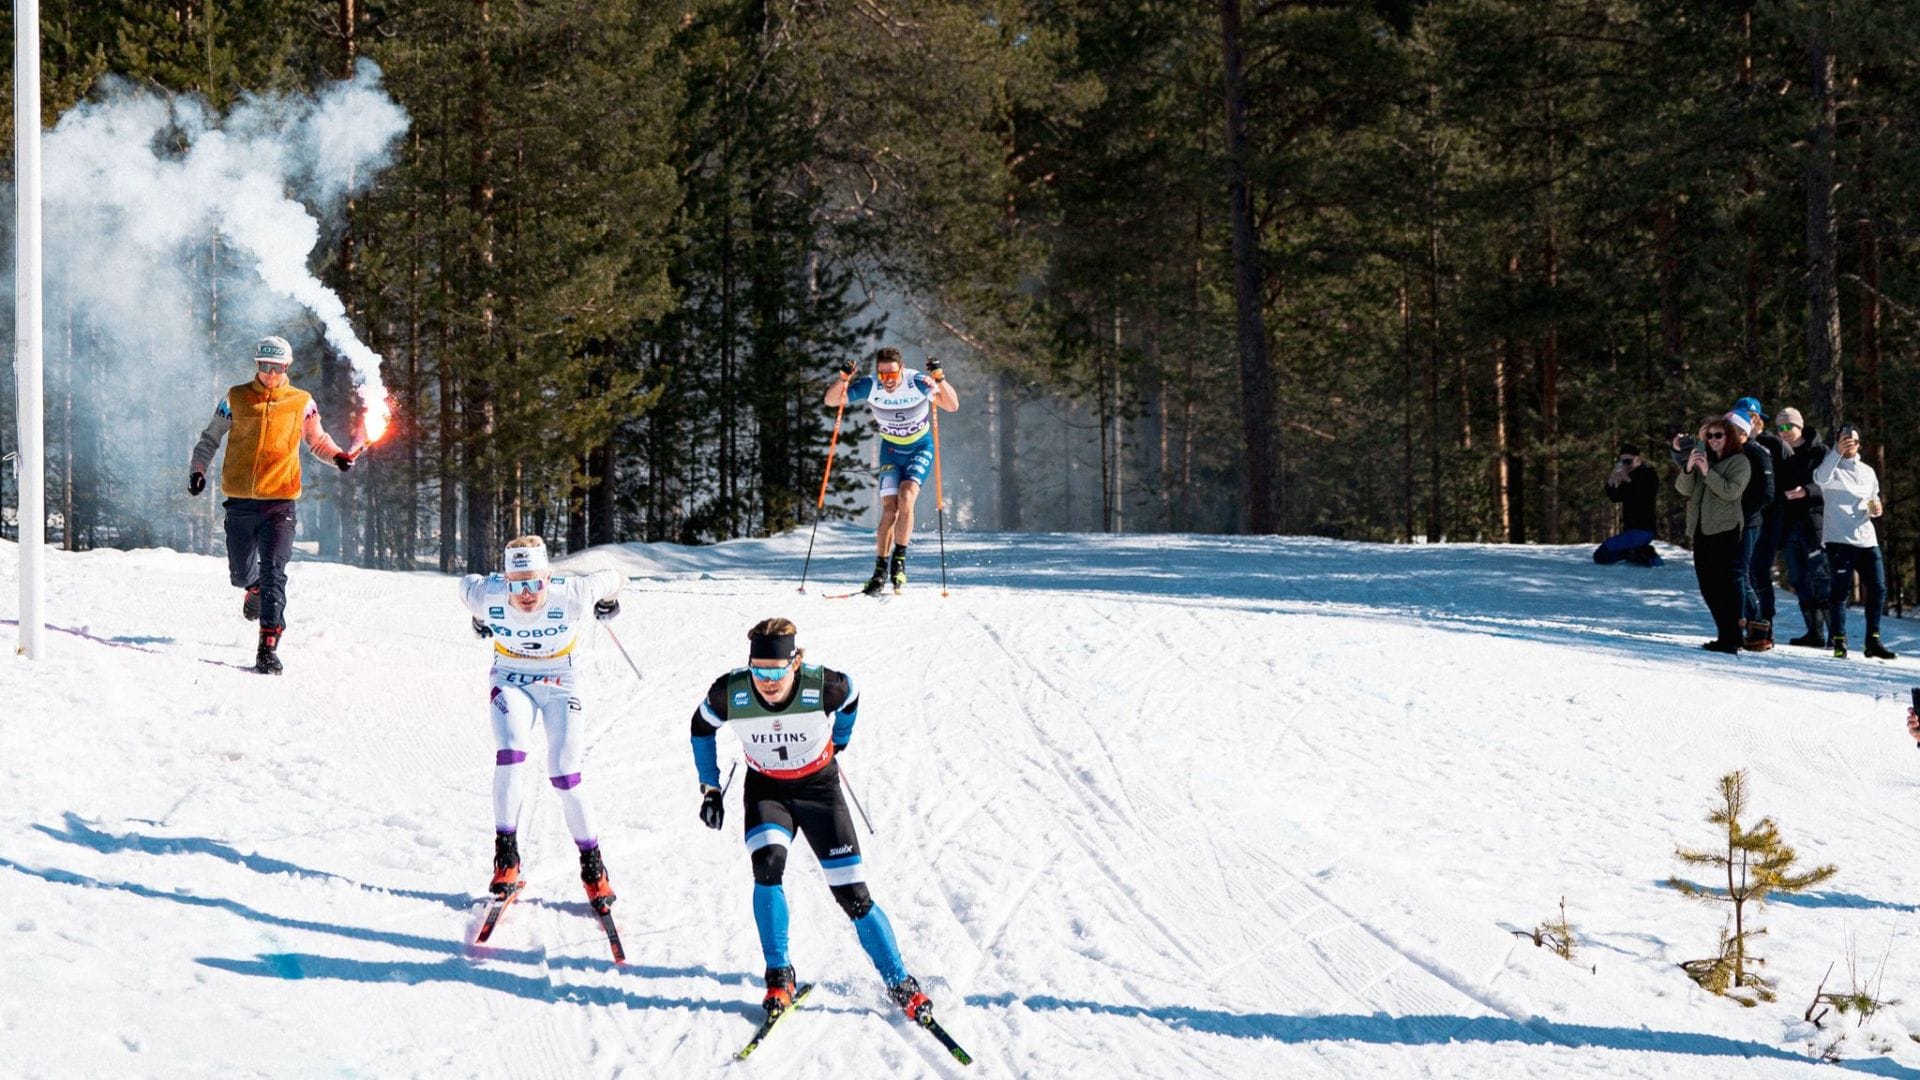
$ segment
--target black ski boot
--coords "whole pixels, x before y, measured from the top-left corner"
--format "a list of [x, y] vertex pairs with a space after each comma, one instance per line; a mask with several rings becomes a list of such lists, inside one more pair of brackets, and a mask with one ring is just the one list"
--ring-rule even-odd
[[1848, 658], [1845, 634], [1836, 634], [1831, 637], [1832, 649], [1832, 655], [1836, 658]]
[[1825, 616], [1823, 611], [1815, 607], [1803, 606], [1801, 611], [1808, 630], [1804, 635], [1790, 639], [1788, 644], [1800, 647], [1825, 648], [1829, 644], [1825, 628]]
[[599, 848], [597, 846], [580, 850], [581, 877], [591, 906], [597, 914], [606, 914], [616, 898], [606, 871]]
[[888, 987], [888, 993], [892, 1000], [904, 1010], [909, 1019], [924, 1024], [932, 1019], [933, 1011], [933, 1002], [922, 990], [916, 979], [910, 975], [899, 982]]
[[243, 618], [249, 621], [258, 621], [260, 612], [260, 590], [258, 585], [246, 587], [243, 601], [242, 612]]
[[277, 655], [277, 646], [283, 628], [273, 627], [261, 627], [259, 634], [259, 641], [254, 670], [259, 673], [277, 675], [283, 673], [283, 667]]
[[512, 892], [519, 880], [520, 858], [517, 849], [517, 839], [514, 833], [497, 832], [495, 854], [493, 863], [494, 873], [489, 888], [490, 893], [497, 897], [504, 897]]
[[766, 992], [763, 1001], [763, 1008], [770, 1014], [784, 1011], [792, 1006], [796, 983], [795, 970], [791, 965], [775, 968], [766, 968], [764, 975]]
[[1866, 635], [1863, 652], [1866, 657], [1870, 658], [1890, 660], [1897, 658], [1896, 654], [1884, 647], [1878, 633]]
[[885, 556], [880, 556], [876, 558], [873, 575], [861, 590], [862, 594], [869, 596], [878, 596], [887, 585], [888, 573], [888, 562]]
[[899, 593], [907, 582], [906, 565], [907, 547], [903, 545], [896, 545], [892, 553], [889, 571], [889, 579], [894, 592]]

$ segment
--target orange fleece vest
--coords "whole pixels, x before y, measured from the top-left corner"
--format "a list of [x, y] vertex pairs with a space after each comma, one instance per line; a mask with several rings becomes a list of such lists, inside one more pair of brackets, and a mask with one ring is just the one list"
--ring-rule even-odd
[[302, 442], [304, 419], [312, 396], [288, 383], [275, 390], [266, 390], [255, 380], [229, 388], [227, 402], [233, 418], [221, 478], [222, 491], [226, 497], [269, 500], [298, 499], [302, 490], [299, 452]]

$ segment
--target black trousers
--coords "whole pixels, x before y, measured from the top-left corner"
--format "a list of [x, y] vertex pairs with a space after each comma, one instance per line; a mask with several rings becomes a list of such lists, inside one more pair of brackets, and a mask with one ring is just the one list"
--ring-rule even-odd
[[1700, 592], [1714, 620], [1717, 639], [1724, 643], [1739, 643], [1743, 640], [1740, 628], [1747, 574], [1744, 556], [1743, 529], [1734, 529], [1716, 534], [1696, 534], [1693, 539], [1694, 564]]
[[229, 498], [224, 501], [226, 516], [225, 526], [231, 584], [242, 589], [258, 585], [260, 593], [260, 626], [270, 628], [285, 628], [284, 610], [286, 599], [286, 566], [291, 557], [296, 530], [295, 501]]

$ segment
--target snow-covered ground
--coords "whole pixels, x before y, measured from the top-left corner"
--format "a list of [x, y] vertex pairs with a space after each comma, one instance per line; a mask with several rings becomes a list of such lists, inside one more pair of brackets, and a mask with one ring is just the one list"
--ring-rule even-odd
[[[49, 659], [0, 659], [0, 1072], [29, 1077], [881, 1077], [953, 1075], [1044, 1077], [1778, 1077], [1832, 1070], [1809, 1056], [1843, 1033], [1841, 1069], [1920, 1077], [1919, 758], [1901, 722], [1920, 663], [1841, 661], [1799, 649], [1729, 659], [1694, 648], [1709, 632], [1684, 552], [1657, 570], [1593, 567], [1584, 548], [1404, 547], [1233, 537], [951, 536], [951, 597], [938, 596], [934, 537], [918, 545], [911, 593], [896, 600], [822, 599], [865, 576], [868, 534], [822, 530], [810, 596], [794, 592], [805, 535], [693, 549], [636, 545], [590, 551], [568, 566], [619, 566], [636, 578], [615, 627], [644, 678], [602, 640], [586, 659], [592, 735], [584, 788], [597, 809], [630, 963], [615, 968], [586, 909], [558, 804], [542, 784], [521, 836], [531, 888], [484, 951], [467, 945], [492, 854], [485, 644], [472, 638], [450, 578], [295, 562], [283, 678], [251, 675], [252, 636], [220, 560], [159, 550], [50, 556]], [[820, 989], [749, 1063], [729, 1061], [756, 1018], [760, 969], [735, 789], [724, 834], [700, 826], [688, 717], [711, 678], [745, 658], [745, 627], [775, 613], [796, 619], [809, 657], [854, 674], [865, 706], [845, 767], [877, 827], [865, 844], [871, 889], [975, 1066], [963, 1071], [893, 1012], [809, 854], [789, 863], [795, 963]], [[1766, 906], [1758, 948], [1780, 999], [1749, 1010], [1696, 989], [1675, 964], [1712, 952], [1723, 913], [1666, 889], [1676, 843], [1711, 845], [1706, 815], [1718, 776], [1739, 766], [1805, 859], [1841, 868], [1821, 893]], [[1801, 1020], [1818, 984], [1845, 991], [1851, 955], [1866, 981], [1886, 958], [1881, 997], [1904, 999], [1861, 1028], [1831, 1015], [1824, 1032]], [[1513, 935], [1555, 914], [1562, 896], [1579, 938], [1575, 964]], [[0, 544], [0, 617], [16, 615], [15, 551]], [[1890, 620], [1893, 649], [1920, 644]]]

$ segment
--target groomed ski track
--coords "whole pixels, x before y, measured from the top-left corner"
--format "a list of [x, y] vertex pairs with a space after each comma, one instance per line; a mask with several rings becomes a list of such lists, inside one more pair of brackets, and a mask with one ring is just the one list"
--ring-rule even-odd
[[[1700, 652], [1707, 625], [1683, 551], [1660, 570], [1592, 567], [1584, 547], [1400, 547], [1236, 537], [949, 536], [951, 596], [941, 599], [935, 536], [921, 535], [905, 596], [823, 601], [865, 578], [871, 534], [827, 526], [817, 542], [808, 596], [794, 591], [805, 534], [698, 549], [638, 544], [583, 553], [562, 567], [618, 566], [633, 577], [616, 629], [644, 679], [604, 640], [585, 659], [592, 741], [583, 786], [598, 818], [629, 964], [612, 965], [551, 791], [538, 784], [521, 842], [529, 888], [485, 946], [470, 946], [491, 854], [491, 742], [484, 710], [488, 646], [473, 639], [449, 578], [295, 561], [282, 677], [249, 674], [253, 635], [220, 559], [157, 551], [50, 554], [49, 659], [1, 659], [0, 1036], [11, 1074], [29, 1077], [908, 1077], [1779, 1077], [1833, 1074], [1809, 1055], [1844, 1031], [1840, 1070], [1920, 1077], [1920, 1003], [1817, 1031], [1799, 1017], [1830, 962], [1843, 991], [1849, 941], [1870, 970], [1888, 950], [1884, 995], [1920, 1002], [1919, 759], [1899, 720], [1920, 663], [1838, 661], [1801, 649], [1733, 660]], [[759, 971], [737, 783], [721, 834], [699, 825], [687, 717], [712, 678], [744, 658], [745, 627], [770, 614], [795, 618], [808, 657], [852, 673], [863, 707], [846, 768], [878, 831], [862, 838], [871, 887], [972, 1068], [894, 1014], [809, 853], [797, 849], [787, 868], [795, 961], [814, 994], [746, 1063], [731, 1060], [758, 1018]], [[1749, 1011], [1696, 990], [1674, 965], [1711, 952], [1723, 914], [1666, 889], [1675, 843], [1709, 844], [1705, 813], [1717, 776], [1739, 766], [1803, 857], [1841, 867], [1825, 893], [1763, 908], [1760, 945], [1781, 1000]], [[1552, 916], [1564, 895], [1581, 944], [1571, 965], [1514, 934]], [[0, 544], [0, 614], [16, 617], [15, 550]], [[1917, 644], [1889, 619], [1891, 647]]]

